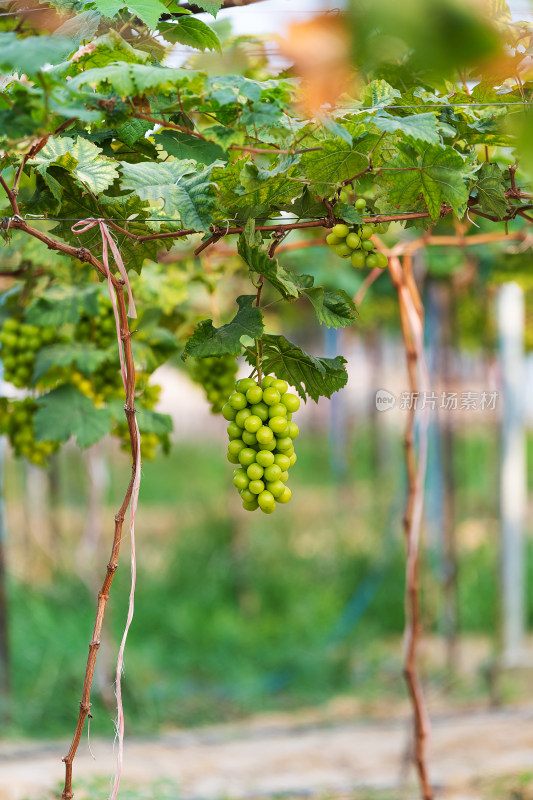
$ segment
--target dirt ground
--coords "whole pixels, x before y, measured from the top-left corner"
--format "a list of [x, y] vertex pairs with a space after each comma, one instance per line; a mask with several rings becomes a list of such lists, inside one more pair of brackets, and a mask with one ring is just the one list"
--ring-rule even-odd
[[[299, 715], [262, 715], [242, 724], [172, 732], [151, 740], [128, 738], [125, 745], [124, 787], [142, 787], [161, 779], [175, 781], [181, 800], [262, 797], [281, 794], [298, 795], [345, 795], [363, 788], [391, 791], [390, 797], [405, 797], [414, 778], [406, 759], [410, 740], [408, 719], [404, 717], [388, 721], [319, 723], [306, 713]], [[430, 746], [431, 776], [438, 798], [461, 800], [499, 796], [490, 789], [502, 775], [522, 775], [533, 770], [533, 705], [527, 708], [439, 714], [433, 718]], [[67, 742], [35, 743], [0, 743], [0, 800], [17, 800], [43, 796], [43, 792], [57, 786], [62, 778], [61, 755], [67, 750]], [[92, 758], [86, 739], [81, 744], [75, 763], [75, 779], [84, 780], [110, 776], [113, 768], [113, 746], [111, 741], [91, 740]]]

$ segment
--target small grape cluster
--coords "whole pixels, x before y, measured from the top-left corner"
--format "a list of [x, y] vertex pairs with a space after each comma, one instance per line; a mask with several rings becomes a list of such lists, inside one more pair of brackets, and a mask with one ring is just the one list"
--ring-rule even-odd
[[293, 443], [299, 432], [298, 426], [292, 422], [292, 414], [300, 407], [300, 398], [288, 392], [288, 382], [266, 375], [261, 384], [250, 378], [239, 379], [235, 384], [235, 389], [222, 409], [222, 414], [229, 423], [227, 429], [229, 440], [227, 457], [230, 463], [241, 465], [233, 472], [233, 484], [239, 492], [245, 510], [253, 511], [259, 508], [266, 514], [274, 512], [277, 503], [287, 504], [291, 497], [291, 491], [286, 485], [289, 469], [296, 461]]
[[49, 441], [36, 441], [34, 430], [34, 416], [38, 406], [32, 398], [27, 398], [20, 401], [10, 402], [3, 427], [3, 432], [7, 434], [16, 456], [25, 458], [32, 463], [40, 467], [44, 467], [49, 456], [60, 447], [58, 443]]
[[109, 349], [109, 358], [99, 365], [98, 369], [87, 376], [77, 370], [69, 371], [69, 382], [81, 392], [94, 401], [96, 406], [101, 406], [108, 400], [122, 397], [123, 389], [121, 375], [117, 361], [116, 344], [117, 339], [116, 326], [111, 301], [101, 294], [98, 298], [98, 313], [94, 316], [83, 311], [73, 333], [73, 339], [77, 342], [91, 342], [103, 351]]
[[[332, 247], [341, 258], [349, 258], [353, 267], [358, 269], [365, 266], [370, 269], [387, 267], [388, 261], [387, 257], [381, 253], [375, 251], [375, 246], [371, 239], [373, 233], [384, 232], [384, 228], [381, 224], [376, 226], [368, 224], [349, 226], [343, 223], [337, 223], [326, 237], [326, 242]], [[367, 202], [362, 198], [358, 198], [354, 204], [356, 211], [364, 212]], [[341, 202], [343, 199], [343, 189], [340, 196]]]
[[229, 394], [233, 388], [238, 367], [235, 357], [229, 355], [219, 357], [189, 358], [186, 363], [188, 365], [190, 377], [197, 383], [203, 386], [207, 399], [211, 406], [211, 413], [219, 413], [224, 405]]
[[[140, 417], [141, 423], [143, 418], [142, 411], [147, 410], [152, 410], [156, 405], [159, 400], [161, 390], [161, 386], [155, 384], [149, 385], [147, 382], [150, 376], [146, 373], [139, 373], [137, 376], [137, 386], [142, 399], [139, 404]], [[144, 460], [152, 460], [156, 457], [158, 445], [162, 444], [164, 449], [168, 449], [168, 435], [164, 434], [160, 436], [156, 433], [143, 431], [141, 433], [141, 458]], [[121, 451], [130, 452], [131, 445], [129, 435], [129, 430], [127, 422], [122, 419], [117, 422], [112, 431], [113, 435], [121, 439]]]
[[14, 317], [6, 319], [0, 331], [1, 355], [4, 368], [4, 379], [18, 388], [28, 387], [31, 385], [37, 352], [44, 347], [58, 341], [56, 329], [52, 327], [46, 327], [42, 328], [21, 322]]

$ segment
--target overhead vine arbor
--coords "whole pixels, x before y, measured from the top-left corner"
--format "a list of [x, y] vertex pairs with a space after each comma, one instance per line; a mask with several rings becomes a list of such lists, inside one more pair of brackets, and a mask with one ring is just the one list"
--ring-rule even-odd
[[[357, 325], [356, 303], [341, 288], [317, 286], [311, 276], [283, 268], [279, 260], [284, 247], [329, 243], [351, 268], [364, 270], [357, 302], [362, 302], [366, 288], [388, 270], [397, 295], [412, 390], [423, 387], [423, 308], [410, 265], [410, 253], [430, 243], [462, 245], [526, 237], [533, 197], [527, 189], [529, 99], [532, 93], [529, 24], [512, 22], [505, 2], [488, 0], [481, 15], [476, 6], [453, 0], [433, 0], [430, 15], [423, 0], [408, 4], [371, 0], [293, 29], [284, 52], [295, 68], [273, 77], [265, 56], [235, 76], [226, 69], [243, 42], [226, 34], [223, 42], [197, 12], [249, 4], [203, 0], [195, 4], [149, 0], [62, 0], [38, 3], [1, 2], [0, 65], [3, 74], [0, 102], [2, 221], [6, 263], [2, 271], [16, 286], [0, 308], [2, 356], [7, 379], [29, 396], [2, 398], [2, 424], [17, 454], [39, 463], [72, 436], [86, 448], [110, 432], [129, 442], [134, 462], [123, 502], [116, 515], [111, 555], [100, 594], [76, 731], [67, 757], [63, 799], [72, 798], [72, 765], [90, 707], [91, 684], [107, 600], [117, 565], [125, 513], [133, 497], [133, 518], [140, 475], [139, 421], [143, 444], [151, 455], [158, 442], [167, 445], [170, 419], [153, 411], [157, 396], [148, 378], [178, 347], [176, 328], [185, 339], [183, 359], [211, 359], [210, 366], [242, 356], [250, 364], [253, 381], [239, 385], [224, 413], [230, 424], [230, 460], [237, 464], [235, 482], [247, 509], [270, 511], [290, 497], [283, 486], [297, 431], [289, 416], [299, 403], [286, 386], [291, 385], [303, 401], [329, 397], [347, 383], [344, 357], [322, 358], [265, 329], [262, 302], [310, 303], [319, 324], [331, 327]], [[413, 438], [414, 409], [405, 435], [409, 491], [404, 523], [407, 547], [407, 649], [405, 673], [414, 710], [415, 758], [425, 799], [433, 797], [425, 757], [426, 720], [416, 665], [418, 610], [418, 550], [425, 454], [422, 423], [418, 457]], [[235, 298], [236, 310], [230, 321], [200, 320], [180, 304], [181, 278], [169, 267], [174, 247], [203, 258], [228, 238], [240, 261], [227, 266], [249, 277], [249, 291]], [[213, 53], [204, 72], [199, 55], [178, 69], [163, 64], [175, 44]], [[118, 669], [120, 750], [123, 726], [120, 691], [121, 646]], [[197, 275], [209, 283], [207, 264], [200, 260]], [[213, 370], [195, 370], [208, 384]], [[486, 230], [471, 234], [477, 218]]]

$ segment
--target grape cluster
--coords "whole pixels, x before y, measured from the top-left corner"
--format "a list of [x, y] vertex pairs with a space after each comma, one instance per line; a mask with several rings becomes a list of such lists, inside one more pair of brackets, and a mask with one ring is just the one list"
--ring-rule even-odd
[[[385, 231], [382, 225], [375, 226], [368, 224], [349, 226], [343, 223], [337, 223], [326, 237], [326, 241], [336, 252], [342, 258], [349, 258], [353, 267], [358, 269], [365, 266], [371, 269], [376, 268], [385, 268], [389, 262], [386, 256], [379, 252], [375, 252], [375, 246], [371, 239], [373, 233]], [[354, 204], [356, 211], [364, 212], [367, 202], [362, 198], [358, 198]], [[341, 190], [340, 199], [343, 200], [343, 191], [346, 195], [345, 190]]]
[[240, 464], [233, 472], [233, 482], [240, 495], [245, 510], [253, 511], [259, 508], [266, 514], [274, 512], [277, 503], [287, 504], [291, 497], [291, 491], [286, 485], [289, 469], [296, 461], [293, 443], [299, 432], [298, 426], [292, 422], [292, 414], [298, 410], [301, 402], [297, 396], [288, 392], [288, 383], [267, 375], [260, 385], [251, 378], [240, 379], [235, 384], [235, 389], [222, 409], [222, 414], [229, 423], [227, 429], [229, 440], [227, 457], [231, 464]]
[[56, 329], [51, 327], [42, 328], [21, 322], [13, 317], [9, 317], [4, 323], [0, 332], [0, 342], [2, 346], [1, 355], [4, 368], [4, 379], [18, 388], [29, 387], [31, 383], [37, 352], [44, 347], [58, 341]]
[[226, 401], [228, 394], [232, 391], [238, 367], [236, 360], [232, 355], [217, 357], [189, 358], [186, 363], [189, 368], [190, 378], [204, 387], [207, 399], [211, 406], [211, 413], [219, 413]]
[[114, 398], [121, 398], [123, 391], [122, 381], [117, 358], [117, 343], [116, 326], [111, 301], [101, 294], [98, 298], [98, 314], [93, 316], [83, 311], [73, 333], [73, 339], [77, 342], [92, 342], [98, 349], [105, 350], [109, 349], [109, 358], [99, 365], [97, 370], [88, 375], [76, 370], [69, 371], [69, 382], [81, 392], [94, 401], [96, 406], [102, 406], [105, 401]]
[[48, 456], [59, 448], [59, 443], [48, 441], [36, 441], [34, 431], [34, 415], [37, 409], [35, 401], [30, 397], [19, 401], [10, 402], [3, 427], [3, 432], [7, 434], [16, 456], [24, 457], [37, 466], [45, 467]]
[[[142, 424], [142, 410], [152, 410], [156, 405], [159, 400], [161, 390], [161, 386], [157, 385], [148, 385], [147, 382], [150, 376], [146, 373], [139, 373], [137, 376], [137, 387], [142, 398], [138, 405], [138, 409], [141, 413], [140, 418]], [[141, 458], [144, 460], [153, 460], [156, 456], [158, 444], [163, 444], [164, 449], [168, 449], [168, 434], [162, 434], [161, 436], [156, 433], [143, 431], [141, 434]], [[121, 440], [121, 449], [126, 452], [130, 452], [131, 446], [129, 434], [129, 430], [127, 422], [123, 418], [116, 423], [111, 434], [117, 437]]]

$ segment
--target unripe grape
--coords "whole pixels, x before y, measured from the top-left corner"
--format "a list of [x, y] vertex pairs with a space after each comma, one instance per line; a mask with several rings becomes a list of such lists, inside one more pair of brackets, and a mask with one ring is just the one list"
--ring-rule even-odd
[[343, 239], [338, 237], [334, 234], [333, 233], [329, 233], [326, 237], [326, 241], [329, 246], [334, 247], [342, 243]]
[[373, 254], [371, 253], [367, 255], [365, 260], [365, 264], [369, 269], [373, 269], [377, 267], [379, 262], [378, 261], [377, 254]]
[[363, 240], [368, 240], [373, 235], [374, 231], [372, 226], [367, 224], [366, 224], [362, 226], [361, 227], [359, 231], [359, 237]]
[[240, 490], [246, 489], [249, 483], [249, 479], [246, 473], [242, 469], [235, 472], [233, 479], [233, 483], [236, 488]]
[[275, 481], [279, 479], [282, 473], [281, 468], [277, 464], [273, 464], [267, 467], [264, 471], [264, 476], [266, 481], [270, 482]]
[[278, 480], [271, 482], [267, 482], [266, 485], [267, 490], [271, 492], [274, 497], [276, 498], [283, 494], [285, 489], [285, 485], [282, 481], [278, 479]]
[[338, 256], [342, 258], [348, 258], [351, 254], [352, 250], [345, 242], [335, 247], [335, 250]]
[[249, 511], [253, 511], [257, 510], [259, 506], [258, 505], [257, 501], [253, 501], [255, 502], [243, 502], [242, 505], [243, 509]]
[[293, 423], [287, 423], [286, 417], [277, 416], [272, 418], [269, 422], [269, 426], [275, 434], [285, 434], [288, 430], [288, 425]]
[[250, 432], [243, 429], [241, 437], [243, 441], [246, 445], [251, 447], [257, 443], [257, 438], [255, 433]]
[[277, 502], [280, 503], [284, 504], [289, 502], [291, 498], [291, 491], [288, 487], [284, 487], [284, 491], [281, 495], [276, 498]]
[[287, 417], [287, 408], [283, 403], [279, 402], [269, 407], [268, 412], [268, 416], [271, 418], [277, 416]]
[[257, 404], [250, 406], [250, 410], [252, 414], [258, 416], [264, 423], [269, 417], [269, 406], [262, 402]]
[[370, 252], [374, 250], [375, 246], [373, 242], [369, 240], [366, 240], [362, 242], [362, 249], [366, 251]]
[[246, 472], [249, 479], [253, 481], [261, 479], [263, 476], [264, 470], [262, 466], [255, 462], [248, 466]]
[[240, 463], [239, 458], [235, 455], [229, 451], [229, 448], [227, 454], [227, 459], [230, 463], [235, 464], [236, 464]]
[[263, 468], [267, 468], [274, 464], [275, 457], [273, 453], [267, 450], [260, 450], [256, 456], [256, 462], [262, 466]]
[[289, 429], [288, 435], [292, 440], [296, 439], [299, 434], [299, 429], [297, 425], [295, 423], [291, 422], [288, 427]]
[[359, 236], [355, 233], [351, 231], [346, 238], [346, 243], [351, 249], [355, 250], [359, 248], [361, 244], [361, 240]]
[[261, 508], [265, 507], [272, 507], [272, 504], [274, 504], [274, 497], [272, 493], [268, 490], [263, 489], [258, 497], [258, 502]]
[[257, 386], [254, 380], [250, 378], [244, 378], [236, 381], [235, 386], [236, 391], [240, 393], [246, 394], [248, 390]]
[[229, 421], [235, 420], [237, 412], [228, 402], [222, 408], [221, 412], [224, 418]]
[[292, 466], [296, 463], [297, 459], [297, 457], [296, 453], [293, 452], [289, 458], [290, 462], [290, 466]]
[[263, 393], [263, 400], [266, 405], [271, 406], [275, 404], [280, 402], [280, 394], [277, 390], [272, 387], [268, 387]]
[[267, 375], [269, 376], [264, 376], [262, 380], [262, 386], [263, 390], [270, 387], [273, 383], [274, 383], [275, 379], [273, 376]]
[[242, 430], [235, 422], [230, 422], [227, 427], [227, 431], [229, 439], [237, 439], [241, 438]]
[[237, 457], [241, 451], [246, 447], [245, 443], [240, 439], [232, 439], [229, 443], [228, 448], [228, 452]]
[[242, 410], [246, 408], [247, 403], [245, 395], [240, 392], [235, 392], [230, 395], [229, 402], [230, 406], [237, 410]]
[[282, 452], [289, 450], [292, 446], [292, 439], [288, 436], [277, 439], [277, 449]]
[[365, 264], [365, 253], [359, 249], [358, 251], [353, 252], [350, 259], [351, 263], [354, 268], [358, 269], [362, 268]]
[[284, 483], [288, 480], [289, 474], [288, 470], [282, 471], [279, 477], [279, 480], [283, 482]]
[[258, 430], [256, 434], [257, 440], [260, 445], [267, 445], [272, 442], [274, 438], [274, 434], [270, 427], [263, 426]]
[[385, 268], [388, 264], [388, 259], [383, 253], [379, 252], [375, 254], [378, 261], [379, 262], [375, 265], [381, 269]]
[[248, 417], [252, 416], [251, 411], [247, 408], [245, 408], [240, 410], [236, 413], [235, 422], [240, 428], [244, 428], [245, 422]]
[[288, 470], [290, 466], [290, 461], [289, 457], [281, 453], [274, 455], [274, 463], [279, 466], [282, 471]]
[[340, 239], [344, 239], [350, 231], [348, 226], [342, 223], [338, 223], [333, 227], [331, 232]]
[[286, 392], [287, 392], [288, 388], [288, 383], [284, 380], [278, 379], [271, 385], [279, 392], [280, 396]]
[[259, 480], [254, 480], [250, 481], [248, 488], [253, 494], [258, 495], [266, 489], [262, 480], [258, 479]]
[[300, 406], [300, 399], [295, 395], [290, 393], [286, 393], [281, 397], [281, 401], [288, 411], [292, 413], [297, 411]]
[[255, 495], [247, 488], [243, 488], [245, 489], [240, 490], [239, 494], [244, 502], [256, 502], [256, 495]]
[[365, 209], [366, 207], [366, 202], [364, 198], [359, 198], [355, 201], [354, 206], [356, 210], [361, 211]]
[[258, 430], [262, 427], [262, 420], [257, 415], [251, 415], [246, 418], [244, 423], [244, 427], [248, 432], [256, 434]]
[[252, 405], [261, 402], [263, 394], [261, 387], [255, 385], [249, 389], [246, 393], [246, 398], [249, 404]]
[[346, 189], [343, 188], [339, 193], [339, 198], [340, 202], [344, 203], [348, 203], [349, 201], [349, 195]]

